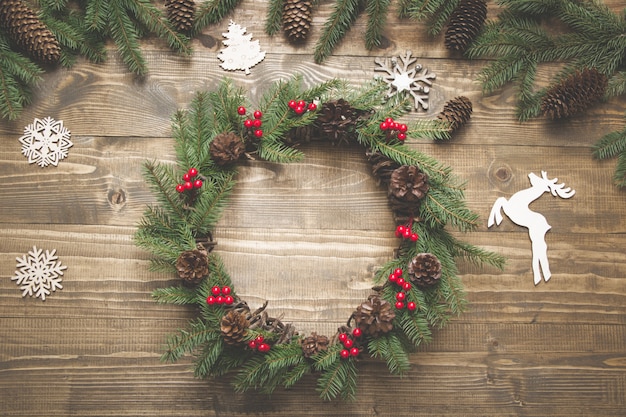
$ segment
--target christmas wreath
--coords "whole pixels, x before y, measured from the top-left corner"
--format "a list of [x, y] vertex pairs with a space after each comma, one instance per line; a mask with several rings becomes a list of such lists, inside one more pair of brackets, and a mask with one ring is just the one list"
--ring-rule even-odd
[[[147, 208], [135, 236], [136, 243], [153, 254], [152, 269], [174, 273], [182, 280], [178, 285], [153, 291], [156, 302], [198, 306], [198, 317], [168, 339], [163, 361], [175, 361], [187, 354], [193, 354], [195, 376], [202, 378], [220, 376], [236, 369], [235, 390], [244, 391], [253, 388], [269, 393], [279, 386], [291, 387], [307, 373], [319, 373], [318, 390], [322, 399], [354, 398], [357, 382], [357, 363], [366, 356], [385, 360], [391, 373], [402, 374], [410, 368], [408, 354], [431, 337], [431, 328], [444, 325], [451, 317], [462, 312], [466, 303], [462, 282], [457, 275], [456, 259], [462, 257], [478, 264], [486, 263], [501, 267], [503, 263], [501, 256], [458, 240], [446, 229], [448, 225], [462, 232], [474, 230], [479, 217], [464, 205], [463, 186], [444, 164], [403, 144], [406, 138], [444, 139], [469, 118], [472, 103], [462, 96], [448, 102], [436, 120], [423, 120], [405, 124], [395, 120], [411, 110], [412, 99], [401, 93], [386, 100], [387, 85], [377, 80], [356, 90], [340, 80], [331, 80], [306, 89], [299, 76], [273, 84], [255, 106], [247, 103], [244, 91], [225, 78], [213, 92], [197, 92], [188, 110], [177, 112], [173, 118], [173, 133], [176, 143], [176, 164], [146, 162], [145, 175], [159, 203]], [[315, 138], [335, 143], [360, 143], [372, 165], [372, 173], [388, 190], [389, 202], [398, 224], [395, 233], [400, 242], [395, 258], [379, 267], [371, 295], [358, 303], [353, 313], [334, 335], [299, 334], [293, 326], [267, 314], [267, 303], [254, 311], [240, 296], [215, 248], [214, 230], [237, 178], [237, 165], [249, 158], [285, 163], [301, 160], [303, 155], [294, 144]]]

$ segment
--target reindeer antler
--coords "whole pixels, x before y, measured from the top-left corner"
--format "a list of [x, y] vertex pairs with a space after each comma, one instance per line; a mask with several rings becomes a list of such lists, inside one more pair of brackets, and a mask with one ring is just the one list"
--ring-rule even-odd
[[559, 178], [549, 179], [547, 177], [547, 171], [541, 171], [542, 175], [542, 179], [544, 179], [547, 183], [551, 193], [554, 196], [558, 196], [565, 199], [572, 197], [575, 193], [575, 190], [572, 190], [571, 187], [564, 188], [566, 183], [556, 184]]

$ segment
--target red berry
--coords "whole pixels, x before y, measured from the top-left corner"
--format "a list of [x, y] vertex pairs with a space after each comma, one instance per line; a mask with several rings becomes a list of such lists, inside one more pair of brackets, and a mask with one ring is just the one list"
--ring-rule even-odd
[[348, 335], [345, 333], [341, 333], [340, 335], [339, 333], [338, 340], [343, 343], [344, 342], [348, 339]]
[[208, 305], [214, 305], [215, 303], [215, 297], [211, 295], [207, 297], [206, 301]]
[[405, 281], [402, 285], [402, 287], [404, 291], [410, 291], [412, 287], [412, 285], [409, 281]]
[[230, 295], [231, 293], [231, 288], [229, 286], [225, 286], [221, 288], [221, 293], [224, 295]]
[[304, 113], [305, 109], [305, 107], [303, 106], [298, 106], [293, 110], [297, 113], [295, 114], [299, 114], [299, 115]]
[[401, 276], [403, 274], [403, 270], [401, 268], [397, 268], [394, 270], [394, 274], [399, 275], [397, 276]]
[[185, 182], [184, 186], [185, 190], [189, 190], [193, 189], [193, 185], [192, 183], [188, 181], [189, 182]]
[[184, 185], [182, 184], [177, 184], [176, 189], [177, 192], [182, 193], [185, 189]]
[[344, 347], [348, 348], [348, 349], [352, 347], [354, 342], [352, 341], [354, 340], [347, 338], [343, 343]]
[[192, 167], [192, 168], [189, 169], [188, 174], [192, 177], [194, 177], [198, 175], [198, 171], [197, 169]]
[[248, 347], [253, 350], [256, 350], [257, 346], [257, 343], [253, 340], [248, 342]]
[[396, 281], [396, 284], [401, 287], [403, 286], [405, 282], [404, 278], [400, 277], [398, 277]]
[[249, 128], [251, 128], [253, 125], [253, 121], [250, 119], [246, 119], [244, 122], [244, 127]]
[[238, 114], [241, 115], [245, 115], [246, 113], [246, 108], [243, 106], [239, 106], [237, 110]]
[[402, 141], [406, 140], [407, 135], [404, 133], [401, 132], [397, 134], [397, 136], [398, 140]]
[[254, 340], [259, 344], [263, 342], [264, 342], [264, 336], [262, 335], [258, 335]]
[[405, 124], [399, 124], [398, 128], [400, 132], [404, 133], [408, 130], [408, 126]]
[[406, 297], [406, 294], [403, 292], [398, 292], [396, 295], [397, 302], [398, 301], [404, 301]]
[[291, 100], [288, 102], [288, 106], [293, 109], [297, 106], [297, 102], [295, 100]]
[[420, 238], [419, 237], [417, 233], [412, 233], [410, 237], [411, 240], [415, 242], [416, 241]]
[[405, 228], [406, 227], [402, 225], [398, 225], [395, 232], [396, 237], [401, 237], [403, 235]]
[[228, 305], [232, 305], [234, 302], [234, 298], [230, 295], [228, 295], [224, 297], [224, 304]]
[[389, 129], [389, 126], [387, 122], [381, 122], [379, 126], [381, 130], [383, 130], [384, 131]]
[[216, 296], [221, 294], [221, 288], [218, 286], [213, 286], [211, 289], [211, 293]]
[[388, 280], [391, 282], [397, 282], [398, 277], [397, 276], [395, 273], [390, 273], [392, 274], [389, 274]]
[[185, 173], [184, 175], [183, 173], [182, 179], [183, 181], [188, 182], [191, 180], [191, 175], [189, 173]]
[[391, 124], [395, 122], [394, 121], [391, 117], [387, 118], [386, 117], [385, 121], [387, 124]]
[[352, 334], [353, 336], [358, 338], [362, 335], [362, 331], [361, 329], [357, 327], [358, 328], [353, 329]]
[[222, 295], [218, 295], [215, 299], [216, 304], [224, 304], [224, 297]]
[[199, 180], [195, 180], [193, 183], [194, 188], [201, 188], [203, 184], [203, 182], [202, 181], [198, 179]]
[[255, 112], [254, 110], [253, 117], [256, 119], [260, 119], [262, 116], [262, 112], [260, 110], [256, 110]]
[[268, 352], [270, 349], [270, 345], [266, 343], [262, 343], [258, 345], [258, 351], [263, 352]]
[[411, 229], [407, 228], [406, 228], [403, 234], [403, 238], [407, 239], [410, 238], [412, 231], [411, 233]]
[[409, 302], [407, 305], [407, 309], [410, 311], [414, 311], [416, 309], [416, 305], [415, 302]]
[[404, 307], [404, 303], [401, 301], [397, 301], [395, 304], [396, 309], [403, 309]]
[[317, 105], [313, 102], [308, 105], [308, 110], [311, 111], [315, 111], [317, 109]]
[[395, 130], [399, 130], [399, 128], [400, 124], [396, 122], [394, 122], [392, 128]]
[[306, 101], [302, 100], [300, 100], [297, 102], [297, 106], [300, 107], [301, 107], [305, 108], [307, 104]]
[[254, 126], [252, 127], [260, 128], [262, 125], [262, 121], [259, 119], [255, 119], [252, 124]]
[[263, 131], [260, 129], [258, 129], [254, 131], [254, 135], [259, 138], [263, 136]]
[[340, 351], [340, 354], [341, 358], [345, 359], [349, 358], [350, 354], [350, 351], [346, 349], [344, 349]]
[[355, 357], [359, 355], [359, 349], [356, 347], [354, 347], [350, 349], [350, 352], [351, 356], [355, 356]]

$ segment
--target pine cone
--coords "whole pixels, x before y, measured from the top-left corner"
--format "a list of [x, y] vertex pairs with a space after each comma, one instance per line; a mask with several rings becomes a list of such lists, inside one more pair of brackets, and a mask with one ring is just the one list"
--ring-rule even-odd
[[43, 64], [55, 64], [60, 60], [61, 52], [60, 44], [53, 34], [37, 16], [37, 14], [32, 10], [21, 0], [0, 0], [0, 24], [15, 44], [35, 60]]
[[166, 0], [165, 5], [167, 13], [167, 17], [171, 24], [180, 32], [187, 32], [191, 31], [194, 22], [195, 10], [195, 4], [193, 0]]
[[175, 264], [179, 277], [186, 283], [194, 285], [199, 283], [204, 277], [208, 275], [208, 252], [200, 244], [197, 249], [185, 251], [180, 254]]
[[372, 172], [375, 177], [381, 182], [385, 184], [389, 183], [392, 172], [396, 169], [400, 167], [400, 165], [391, 159], [379, 152], [372, 152], [369, 150], [365, 153], [369, 161], [372, 165]]
[[607, 77], [596, 69], [592, 68], [576, 72], [548, 90], [542, 100], [541, 109], [544, 115], [548, 115], [553, 119], [558, 119], [568, 117], [574, 114], [585, 110], [601, 98], [604, 94], [606, 90], [608, 82]]
[[422, 288], [432, 286], [438, 283], [442, 273], [442, 264], [436, 256], [430, 253], [418, 253], [409, 263], [408, 268], [408, 272], [411, 282]]
[[309, 0], [286, 0], [284, 6], [282, 19], [283, 23], [283, 29], [290, 42], [295, 43], [304, 41], [308, 35], [311, 24], [312, 18], [311, 14], [312, 10], [312, 2]]
[[212, 159], [220, 166], [231, 164], [238, 160], [245, 150], [245, 145], [240, 137], [231, 132], [227, 132], [216, 135], [214, 139], [211, 141], [209, 149]]
[[452, 14], [445, 35], [444, 43], [447, 49], [464, 52], [468, 47], [476, 38], [483, 26], [487, 15], [487, 6], [485, 0], [461, 0]]
[[225, 343], [232, 345], [238, 345], [243, 344], [244, 338], [246, 337], [248, 328], [250, 324], [245, 314], [243, 314], [236, 310], [231, 310], [223, 316], [220, 323], [221, 334]]
[[359, 305], [353, 315], [356, 327], [360, 327], [366, 335], [377, 337], [392, 330], [394, 326], [392, 322], [395, 317], [395, 313], [392, 304], [376, 295], [369, 295], [368, 300]]
[[419, 203], [425, 196], [429, 189], [428, 180], [427, 175], [420, 170], [417, 166], [411, 166], [403, 165], [396, 169], [391, 173], [390, 180], [388, 187], [388, 197], [393, 210], [401, 212], [414, 212]]
[[329, 338], [323, 335], [318, 335], [314, 331], [311, 335], [301, 340], [301, 343], [303, 354], [306, 358], [309, 358], [317, 353], [321, 351], [326, 351], [328, 347], [329, 343]]
[[310, 142], [313, 135], [314, 127], [311, 125], [301, 126], [295, 127], [291, 129], [286, 133], [285, 138], [285, 142], [289, 144], [306, 143]]
[[357, 123], [362, 113], [362, 112], [352, 107], [348, 102], [343, 99], [323, 103], [321, 110], [316, 122], [322, 134], [329, 138], [334, 142], [344, 142], [348, 143], [354, 140], [352, 137]]
[[439, 119], [450, 123], [452, 132], [456, 130], [465, 124], [470, 118], [473, 110], [471, 100], [464, 96], [458, 96], [447, 102], [438, 117]]

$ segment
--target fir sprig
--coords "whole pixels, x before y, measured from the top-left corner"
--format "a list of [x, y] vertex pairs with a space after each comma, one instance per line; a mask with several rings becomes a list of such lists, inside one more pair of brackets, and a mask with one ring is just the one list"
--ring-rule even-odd
[[191, 34], [196, 35], [207, 26], [219, 22], [239, 4], [242, 0], [205, 0], [197, 9]]

